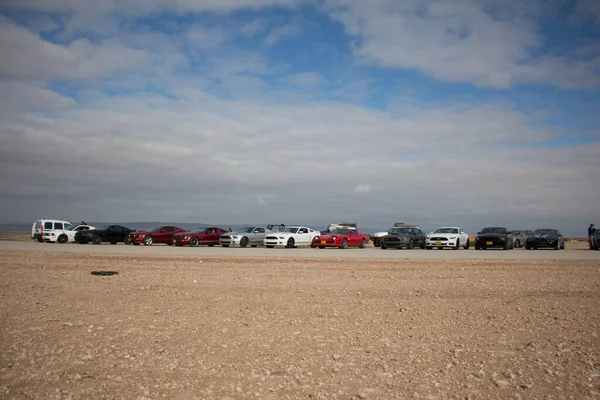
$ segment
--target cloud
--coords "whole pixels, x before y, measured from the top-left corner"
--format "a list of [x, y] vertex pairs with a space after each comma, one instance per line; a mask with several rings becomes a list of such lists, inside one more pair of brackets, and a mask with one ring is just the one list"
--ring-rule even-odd
[[15, 25], [5, 20], [0, 20], [0, 52], [2, 56], [0, 60], [0, 76], [11, 79], [38, 79], [47, 80], [80, 79], [102, 76], [106, 76], [111, 72], [135, 69], [150, 64], [151, 56], [146, 52], [114, 44], [105, 44], [95, 45], [84, 39], [79, 39], [67, 45], [58, 45], [42, 39], [36, 33]]
[[366, 184], [360, 184], [356, 186], [355, 186], [352, 191], [355, 193], [361, 194], [364, 193], [369, 193], [371, 190], [370, 185]]
[[287, 38], [297, 36], [302, 32], [301, 28], [297, 24], [292, 23], [271, 29], [267, 35], [264, 40], [265, 45], [272, 46], [278, 43]]
[[[408, 0], [400, 3], [390, 0], [376, 0], [366, 3], [347, 0], [329, 0], [324, 3], [323, 10], [334, 19], [342, 23], [347, 33], [355, 38], [353, 49], [358, 60], [365, 63], [374, 63], [382, 67], [417, 70], [442, 81], [471, 83], [481, 87], [508, 88], [520, 83], [541, 83], [568, 88], [600, 88], [600, 75], [598, 71], [598, 59], [571, 59], [567, 62], [564, 58], [551, 55], [537, 55], [543, 44], [537, 21], [544, 5], [538, 1], [522, 2], [499, 2], [492, 0], [480, 2], [443, 0], [435, 1]], [[567, 73], [574, 68], [578, 73]]]

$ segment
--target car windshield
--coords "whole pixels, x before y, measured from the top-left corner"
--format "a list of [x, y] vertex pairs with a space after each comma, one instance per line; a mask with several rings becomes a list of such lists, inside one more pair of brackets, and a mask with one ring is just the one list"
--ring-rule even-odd
[[332, 231], [331, 230], [330, 234], [348, 234], [350, 233], [350, 229], [336, 229]]
[[535, 230], [534, 234], [537, 235], [556, 235], [557, 233], [557, 231], [553, 229], [537, 229], [539, 230]]
[[480, 232], [483, 234], [489, 233], [498, 234], [506, 234], [506, 232], [505, 228], [500, 228], [493, 227], [489, 228], [485, 228]]
[[393, 234], [401, 234], [410, 233], [412, 232], [412, 228], [393, 228], [390, 233]]
[[64, 226], [64, 230], [73, 230], [74, 226], [68, 223], [65, 223]]
[[299, 229], [300, 228], [294, 227], [287, 227], [289, 228], [285, 228], [281, 231], [279, 232], [296, 233], [297, 233]]
[[102, 225], [100, 229], [101, 230], [106, 230], [110, 227], [112, 226], [110, 225]]
[[244, 227], [246, 228], [242, 228], [237, 232], [242, 233], [250, 233], [256, 228], [254, 227]]
[[439, 228], [434, 233], [454, 234], [459, 234], [458, 229], [454, 228]]

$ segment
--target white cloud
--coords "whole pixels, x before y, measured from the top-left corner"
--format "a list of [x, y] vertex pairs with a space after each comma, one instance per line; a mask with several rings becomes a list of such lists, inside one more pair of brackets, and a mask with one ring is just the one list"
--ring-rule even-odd
[[268, 46], [272, 46], [287, 38], [298, 36], [302, 31], [299, 25], [294, 23], [290, 23], [279, 27], [272, 28], [264, 40], [264, 43]]
[[370, 185], [366, 184], [360, 184], [356, 186], [355, 186], [352, 191], [355, 193], [363, 194], [364, 193], [369, 193], [371, 190]]
[[[479, 2], [468, 0], [407, 0], [400, 3], [392, 0], [376, 0], [368, 2], [357, 2], [349, 0], [326, 0], [323, 7], [324, 12], [344, 24], [347, 33], [355, 38], [354, 52], [360, 61], [374, 63], [383, 67], [419, 70], [440, 80], [455, 82], [466, 82], [485, 87], [506, 88], [522, 82], [542, 83], [569, 88], [579, 88], [600, 87], [597, 59], [572, 59], [567, 62], [562, 58], [549, 55], [537, 58], [533, 55], [542, 45], [537, 18], [542, 11], [543, 4], [538, 1], [518, 2], [501, 2], [494, 0]], [[574, 68], [578, 74], [567, 73]]]
[[4, 20], [0, 22], [0, 76], [15, 79], [40, 79], [44, 80], [65, 79], [78, 79], [105, 76], [109, 73], [121, 70], [128, 70], [144, 67], [151, 63], [151, 56], [146, 52], [114, 44], [105, 44], [95, 45], [84, 39], [79, 39], [66, 46], [55, 44], [42, 39], [35, 33]]

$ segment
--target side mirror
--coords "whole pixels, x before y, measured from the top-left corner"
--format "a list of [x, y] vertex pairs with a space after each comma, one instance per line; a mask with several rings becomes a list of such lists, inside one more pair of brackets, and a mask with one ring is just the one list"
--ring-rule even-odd
[[466, 233], [461, 231], [460, 234], [462, 235], [466, 234]]

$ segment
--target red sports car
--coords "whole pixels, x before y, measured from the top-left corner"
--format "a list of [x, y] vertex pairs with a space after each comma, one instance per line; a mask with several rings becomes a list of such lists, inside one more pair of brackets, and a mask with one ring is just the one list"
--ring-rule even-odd
[[125, 242], [125, 244], [129, 244], [138, 245], [142, 244], [149, 246], [155, 243], [161, 243], [169, 245], [172, 245], [173, 235], [180, 232], [184, 232], [184, 229], [174, 226], [157, 226], [148, 230], [136, 231], [130, 233]]
[[219, 245], [219, 239], [221, 235], [229, 232], [229, 231], [219, 227], [207, 227], [205, 228], [199, 228], [198, 230], [189, 232], [182, 232], [173, 236], [172, 243], [178, 246], [190, 245], [191, 248], [199, 245], [207, 245], [211, 247], [215, 245]]
[[316, 247], [322, 249], [326, 247], [337, 247], [343, 249], [350, 247], [357, 247], [364, 248], [369, 240], [369, 235], [363, 234], [356, 229], [346, 229], [342, 228], [333, 230], [325, 235], [316, 236], [312, 242], [311, 247], [315, 248]]

